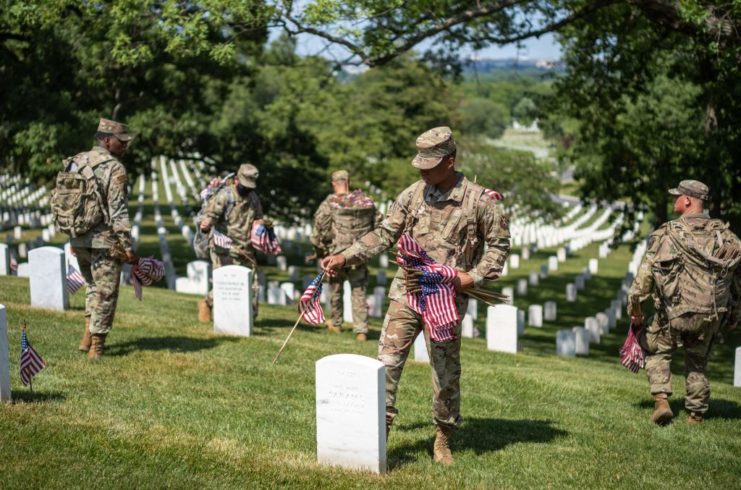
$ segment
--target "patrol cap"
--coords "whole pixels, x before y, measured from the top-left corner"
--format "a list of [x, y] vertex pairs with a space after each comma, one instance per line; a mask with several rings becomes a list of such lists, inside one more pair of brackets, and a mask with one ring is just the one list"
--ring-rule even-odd
[[256, 188], [256, 181], [259, 175], [259, 171], [254, 165], [247, 163], [240, 165], [237, 175], [238, 181], [244, 187], [252, 189]]
[[669, 189], [669, 194], [677, 196], [684, 195], [703, 200], [708, 200], [709, 194], [709, 189], [707, 185], [697, 180], [682, 180], [676, 188]]
[[337, 170], [331, 174], [331, 179], [332, 181], [349, 180], [349, 172], [345, 170]]
[[125, 142], [131, 141], [134, 137], [128, 133], [127, 125], [109, 119], [101, 118], [98, 125], [97, 132], [102, 133], [111, 134], [120, 140]]
[[431, 169], [438, 165], [442, 159], [456, 151], [456, 146], [450, 127], [437, 127], [427, 131], [419, 136], [416, 141], [416, 145], [418, 153], [412, 161], [413, 166], [420, 169]]

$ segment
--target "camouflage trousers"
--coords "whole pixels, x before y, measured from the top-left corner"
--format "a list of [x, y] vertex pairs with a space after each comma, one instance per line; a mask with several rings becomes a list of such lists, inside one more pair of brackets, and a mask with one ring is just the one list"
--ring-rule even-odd
[[74, 247], [74, 251], [83, 276], [87, 284], [86, 294], [85, 317], [90, 320], [90, 334], [108, 334], [112, 328], [118, 299], [121, 270], [121, 262], [111, 257], [108, 249], [92, 248], [82, 248]]
[[[232, 253], [217, 253], [212, 247], [210, 250], [210, 258], [212, 265], [212, 269], [215, 270], [223, 266], [232, 265], [240, 265], [248, 268], [253, 271], [252, 282], [252, 297], [253, 319], [258, 317], [258, 304], [259, 286], [257, 265], [257, 261], [253, 251], [247, 251], [242, 254]], [[213, 308], [213, 290], [210, 290], [207, 297], [207, 303]]]
[[713, 341], [719, 329], [719, 322], [713, 323], [700, 332], [693, 334], [677, 331], [659, 321], [658, 316], [655, 316], [645, 335], [645, 347], [647, 347], [646, 369], [652, 395], [663, 393], [672, 395], [672, 374], [670, 368], [673, 353], [680, 347], [684, 347], [685, 380], [686, 390], [685, 407], [688, 411], [703, 413], [707, 412], [710, 396], [710, 388], [705, 372]]
[[[433, 395], [432, 413], [434, 422], [438, 425], [456, 429], [463, 422], [460, 413], [460, 383], [461, 367], [460, 358], [461, 336], [461, 326], [460, 321], [456, 329], [456, 340], [438, 343], [431, 342], [428, 331], [424, 329], [421, 317], [408, 306], [405, 297], [398, 300], [391, 300], [384, 322], [379, 343], [378, 360], [384, 364], [386, 380], [386, 422], [389, 427], [398, 413], [396, 406], [396, 395], [403, 368], [415, 339], [420, 332], [424, 335], [431, 366]], [[459, 297], [455, 303], [462, 319], [465, 313], [467, 304], [467, 297]]]
[[343, 291], [344, 281], [349, 280], [352, 290], [352, 307], [353, 329], [353, 333], [368, 333], [368, 323], [367, 325], [368, 311], [366, 294], [368, 279], [368, 270], [366, 265], [362, 265], [354, 268], [345, 268], [339, 271], [335, 277], [329, 278], [329, 285], [331, 301], [331, 314], [333, 323], [338, 326], [343, 324]]

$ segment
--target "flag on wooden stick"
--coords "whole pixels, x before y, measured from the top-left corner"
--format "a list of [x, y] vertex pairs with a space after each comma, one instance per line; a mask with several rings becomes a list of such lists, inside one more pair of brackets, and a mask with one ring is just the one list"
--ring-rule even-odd
[[32, 378], [39, 372], [45, 368], [46, 364], [45, 362], [38, 354], [29, 343], [25, 326], [22, 331], [21, 342], [20, 369], [20, 377], [23, 384], [28, 385], [32, 382]]
[[304, 319], [309, 323], [313, 325], [319, 325], [324, 323], [325, 319], [321, 305], [320, 300], [322, 289], [322, 281], [324, 272], [320, 272], [312, 282], [308, 286], [300, 298], [298, 304], [299, 311]]
[[66, 288], [69, 293], [72, 294], [76, 293], [80, 288], [86, 284], [85, 280], [81, 273], [75, 268], [71, 264], [68, 267], [68, 273], [66, 279]]

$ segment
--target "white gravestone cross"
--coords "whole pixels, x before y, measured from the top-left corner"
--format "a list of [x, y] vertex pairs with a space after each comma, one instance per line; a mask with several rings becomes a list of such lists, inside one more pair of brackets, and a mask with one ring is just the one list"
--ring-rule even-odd
[[316, 392], [317, 456], [319, 464], [371, 471], [382, 475], [386, 471], [385, 391], [385, 370], [382, 363], [372, 358], [351, 354], [338, 354], [325, 357], [316, 362]]
[[229, 265], [217, 269], [213, 271], [214, 332], [219, 333], [242, 336], [250, 336], [253, 324], [252, 299], [252, 291], [251, 286], [253, 278], [253, 271], [246, 267], [235, 265]]

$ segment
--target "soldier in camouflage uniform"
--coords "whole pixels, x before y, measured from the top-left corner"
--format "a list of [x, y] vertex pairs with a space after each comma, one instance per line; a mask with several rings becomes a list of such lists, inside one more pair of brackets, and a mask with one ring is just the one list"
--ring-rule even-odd
[[646, 368], [651, 392], [655, 400], [655, 407], [650, 420], [659, 425], [666, 425], [672, 420], [673, 414], [667, 400], [672, 393], [670, 366], [673, 352], [682, 345], [685, 351], [686, 398], [685, 407], [689, 413], [688, 424], [701, 423], [709, 405], [710, 389], [705, 370], [713, 343], [724, 325], [729, 329], [734, 329], [741, 315], [741, 269], [738, 265], [741, 254], [741, 243], [722, 221], [710, 218], [704, 211], [703, 201], [708, 199], [708, 187], [699, 181], [685, 180], [669, 193], [676, 196], [674, 208], [681, 218], [664, 224], [650, 235], [646, 254], [629, 292], [628, 312], [634, 325], [641, 326], [644, 321], [641, 303], [652, 296], [656, 312], [652, 320], [640, 337], [640, 342], [647, 353]]
[[[466, 179], [464, 175], [455, 171], [456, 147], [450, 128], [440, 127], [425, 132], [416, 141], [418, 153], [411, 164], [420, 170], [422, 179], [401, 192], [380, 226], [340, 254], [325, 258], [322, 262], [324, 270], [337, 270], [348, 265], [359, 264], [392, 247], [406, 231], [418, 242], [431, 258], [442, 264], [454, 267], [459, 271], [454, 283], [456, 290], [456, 304], [461, 320], [465, 313], [468, 300], [465, 290], [486, 280], [494, 280], [500, 276], [510, 249], [508, 222], [499, 204], [484, 193], [484, 188]], [[456, 339], [445, 342], [431, 342], [429, 332], [423, 326], [421, 316], [410, 308], [406, 299], [404, 273], [400, 268], [390, 288], [390, 303], [381, 334], [378, 358], [386, 366], [386, 425], [388, 430], [397, 414], [396, 395], [402, 370], [416, 335], [423, 331], [431, 361], [433, 384], [433, 418], [437, 428], [433, 449], [435, 461], [445, 464], [453, 463], [448, 440], [462, 421], [460, 414], [460, 320], [456, 327]]]
[[[372, 200], [360, 190], [350, 192], [349, 173], [343, 169], [332, 173], [332, 185], [335, 192], [331, 194], [321, 203], [314, 216], [314, 225], [311, 240], [318, 258], [340, 253], [350, 247], [356, 240], [375, 228], [381, 222], [381, 216]], [[353, 331], [358, 341], [366, 341], [368, 332], [366, 292], [368, 280], [368, 267], [363, 263], [341, 269], [337, 274], [329, 278], [331, 298], [331, 311], [332, 319], [327, 321], [328, 330], [340, 334], [343, 321], [343, 285], [345, 280], [349, 281], [352, 288], [352, 303]]]
[[135, 263], [138, 259], [132, 249], [128, 211], [128, 194], [126, 169], [118, 159], [124, 155], [132, 138], [124, 124], [106, 119], [100, 119], [96, 135], [96, 143], [92, 150], [76, 155], [69, 163], [79, 162], [92, 166], [97, 180], [106, 218], [83, 235], [71, 238], [71, 246], [87, 284], [85, 313], [86, 323], [85, 332], [79, 349], [88, 353], [88, 358], [95, 359], [103, 355], [105, 340], [112, 327], [118, 299], [122, 262]]
[[[240, 166], [233, 184], [223, 187], [208, 203], [200, 229], [207, 234], [213, 227], [233, 241], [228, 248], [220, 246], [215, 242], [213, 232], [209, 238], [210, 259], [214, 270], [227, 265], [241, 265], [249, 268], [253, 271], [252, 296], [253, 318], [257, 318], [259, 283], [257, 276], [257, 261], [251, 241], [253, 223], [262, 222], [263, 214], [261, 203], [256, 191], [256, 181], [259, 175], [258, 169], [254, 165], [247, 163]], [[206, 307], [209, 317], [213, 302], [213, 292], [210, 291], [207, 299], [202, 301], [199, 307], [201, 311]]]

